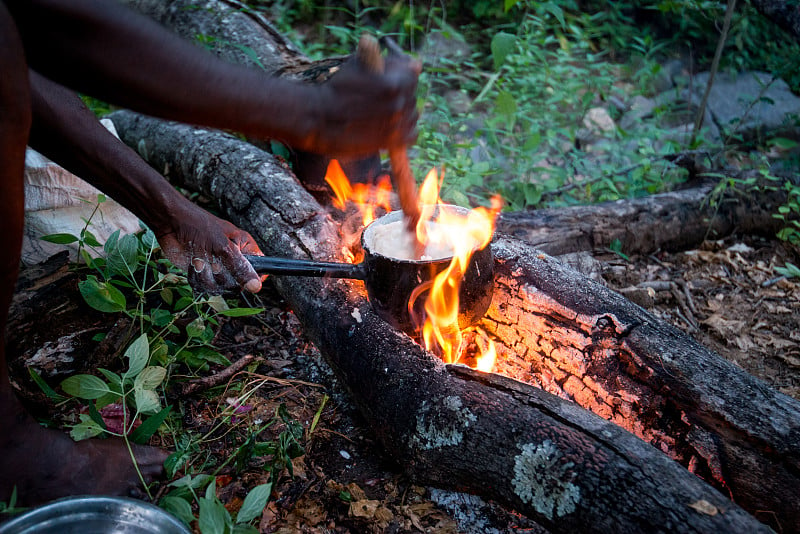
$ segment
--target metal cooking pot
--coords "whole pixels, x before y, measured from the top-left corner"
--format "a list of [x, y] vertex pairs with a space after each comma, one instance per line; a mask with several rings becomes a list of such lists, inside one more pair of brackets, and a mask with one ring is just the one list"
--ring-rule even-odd
[[128, 498], [101, 496], [80, 496], [61, 499], [33, 509], [0, 525], [0, 534], [103, 534], [116, 533], [139, 534], [190, 534], [191, 532], [182, 522], [156, 506], [142, 501]]
[[[359, 279], [365, 282], [369, 300], [374, 310], [381, 318], [395, 327], [408, 333], [414, 333], [424, 321], [424, 304], [427, 294], [427, 283], [450, 264], [452, 257], [430, 260], [410, 260], [394, 258], [375, 252], [375, 232], [380, 226], [403, 220], [403, 211], [395, 211], [375, 220], [363, 230], [361, 242], [364, 250], [364, 260], [358, 264], [310, 261], [250, 255], [246, 257], [257, 272], [264, 274], [307, 276]], [[461, 329], [474, 324], [483, 317], [491, 302], [494, 282], [493, 259], [490, 245], [474, 252], [461, 284], [460, 291], [458, 323]], [[469, 210], [458, 206], [439, 205], [435, 209], [454, 211], [465, 216]]]

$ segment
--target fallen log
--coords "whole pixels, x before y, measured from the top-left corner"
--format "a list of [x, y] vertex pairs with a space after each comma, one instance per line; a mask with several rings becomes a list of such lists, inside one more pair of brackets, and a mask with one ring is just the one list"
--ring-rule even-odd
[[[325, 355], [387, 451], [415, 482], [474, 492], [499, 501], [541, 522], [554, 532], [706, 532], [766, 530], [729, 498], [779, 529], [800, 529], [800, 514], [793, 505], [800, 483], [800, 404], [781, 395], [615, 293], [563, 267], [559, 262], [518, 240], [498, 236], [493, 244], [497, 262], [495, 297], [482, 328], [500, 343], [501, 370], [514, 379], [483, 375], [440, 363], [409, 337], [391, 328], [372, 313], [360, 282], [271, 277], [304, 326], [305, 332]], [[265, 152], [225, 134], [159, 121], [124, 111], [111, 116], [123, 140], [179, 184], [217, 200], [229, 220], [251, 232], [267, 255], [331, 260], [338, 256], [337, 227], [290, 173]]]
[[622, 252], [629, 254], [649, 254], [659, 250], [678, 251], [692, 249], [707, 239], [720, 239], [737, 231], [748, 234], [773, 237], [786, 224], [773, 216], [787, 200], [786, 192], [773, 181], [754, 174], [754, 183], [743, 192], [735, 184], [718, 192], [719, 179], [704, 182], [690, 188], [633, 199], [627, 199], [586, 206], [577, 206], [514, 212], [501, 215], [497, 227], [499, 231], [523, 240], [549, 254], [556, 256], [576, 252], [608, 249], [615, 240], [619, 242]]

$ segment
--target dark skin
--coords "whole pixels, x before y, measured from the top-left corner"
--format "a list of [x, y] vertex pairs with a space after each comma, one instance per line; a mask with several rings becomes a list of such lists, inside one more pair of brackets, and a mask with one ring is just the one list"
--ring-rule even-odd
[[[228, 222], [213, 216], [186, 200], [132, 151], [107, 132], [73, 92], [80, 91], [118, 105], [168, 119], [234, 130], [255, 137], [277, 139], [297, 149], [338, 157], [367, 155], [392, 146], [411, 144], [416, 136], [415, 88], [421, 65], [402, 56], [390, 56], [383, 74], [370, 73], [355, 62], [347, 62], [330, 82], [321, 86], [304, 86], [221, 61], [143, 17], [111, 1], [93, 0], [0, 0], [0, 215], [0, 328], [4, 332], [18, 269], [23, 223], [23, 177], [25, 148], [28, 144], [97, 187], [138, 215], [155, 233], [167, 258], [188, 272], [194, 286], [211, 292], [238, 287], [258, 292], [262, 283], [242, 254], [259, 252], [251, 236]], [[127, 494], [140, 483], [125, 449], [118, 440], [74, 442], [63, 432], [43, 429], [22, 409], [8, 380], [4, 338], [0, 348], [0, 499], [5, 501], [16, 484], [22, 503], [29, 505], [72, 494]], [[141, 446], [134, 451], [146, 479], [159, 475], [165, 452]]]

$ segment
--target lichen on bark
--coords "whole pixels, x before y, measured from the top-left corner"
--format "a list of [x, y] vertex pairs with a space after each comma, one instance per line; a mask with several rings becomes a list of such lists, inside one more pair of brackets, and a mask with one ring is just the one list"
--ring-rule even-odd
[[462, 442], [464, 430], [477, 421], [477, 416], [464, 406], [459, 396], [448, 396], [443, 398], [422, 402], [417, 414], [416, 425], [416, 431], [411, 437], [411, 444], [425, 450], [429, 450], [447, 446], [456, 446]]
[[551, 520], [572, 513], [580, 500], [580, 488], [571, 482], [575, 475], [571, 470], [572, 462], [562, 462], [562, 453], [549, 439], [540, 444], [528, 443], [519, 447], [522, 452], [515, 457], [514, 474], [512, 485], [516, 494], [524, 502], [531, 505], [540, 513]]

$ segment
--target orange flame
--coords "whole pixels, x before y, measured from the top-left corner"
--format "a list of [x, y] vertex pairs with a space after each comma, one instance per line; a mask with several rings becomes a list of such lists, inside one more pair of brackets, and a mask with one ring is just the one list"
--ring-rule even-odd
[[[419, 190], [421, 217], [416, 229], [418, 241], [426, 246], [445, 247], [453, 252], [453, 258], [449, 266], [437, 275], [430, 284], [431, 288], [425, 302], [426, 318], [422, 328], [422, 336], [426, 349], [436, 353], [447, 363], [459, 362], [464, 336], [458, 324], [459, 292], [462, 279], [474, 251], [484, 248], [491, 240], [494, 230], [494, 221], [500, 209], [499, 197], [492, 198], [492, 208], [477, 207], [465, 215], [441, 209], [435, 217], [436, 205], [442, 203], [439, 194], [441, 183], [436, 169], [431, 169]], [[391, 188], [388, 177], [373, 189], [364, 184], [351, 184], [337, 161], [331, 160], [325, 178], [335, 193], [333, 204], [337, 209], [345, 210], [349, 201], [355, 204], [361, 213], [365, 226], [374, 220], [376, 207], [382, 207], [388, 211]], [[485, 347], [479, 347], [481, 355], [476, 358], [475, 368], [485, 372], [493, 370], [496, 358], [496, 349], [491, 340], [487, 340]]]
[[[449, 266], [435, 277], [425, 303], [426, 319], [422, 330], [424, 343], [427, 349], [439, 353], [445, 363], [453, 363], [459, 360], [463, 338], [463, 333], [458, 324], [459, 300], [459, 292], [462, 280], [474, 251], [481, 249], [488, 245], [493, 235], [495, 218], [500, 208], [499, 197], [492, 199], [492, 209], [480, 207], [471, 210], [466, 216], [453, 212], [441, 211], [435, 222], [440, 230], [434, 231], [429, 227], [425, 233], [426, 245], [437, 241], [444, 241], [452, 248], [453, 258]], [[423, 206], [423, 218], [429, 226], [432, 206], [441, 202], [439, 195], [439, 183], [435, 170], [431, 170], [420, 189], [420, 199]], [[492, 343], [479, 359], [481, 367], [489, 370], [493, 367], [495, 356], [491, 355], [496, 352]], [[417, 235], [422, 239], [422, 233]]]
[[362, 217], [362, 223], [365, 227], [375, 219], [376, 208], [383, 208], [386, 212], [390, 211], [391, 185], [388, 176], [382, 176], [374, 187], [361, 183], [351, 184], [337, 160], [332, 159], [328, 166], [325, 178], [326, 182], [330, 185], [334, 192], [333, 206], [342, 211], [346, 210], [347, 202], [352, 202], [358, 209]]

